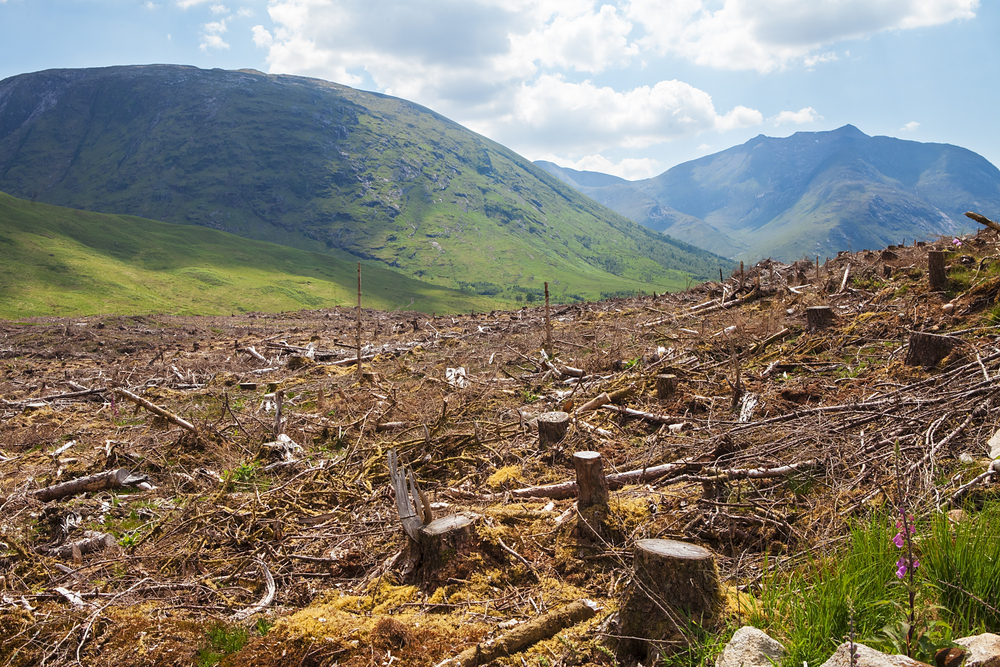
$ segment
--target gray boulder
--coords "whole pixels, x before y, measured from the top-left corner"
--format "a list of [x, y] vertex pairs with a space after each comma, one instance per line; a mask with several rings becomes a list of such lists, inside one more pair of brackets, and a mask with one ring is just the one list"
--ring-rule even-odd
[[[855, 663], [856, 667], [928, 667], [927, 664], [902, 655], [889, 655], [855, 642], [854, 646], [857, 659]], [[850, 644], [846, 642], [839, 646], [834, 654], [824, 663], [821, 667], [851, 667], [850, 652]]]
[[1000, 667], [1000, 635], [988, 633], [958, 639], [954, 642], [967, 649], [968, 653], [966, 658], [965, 667]]
[[784, 646], [759, 629], [749, 626], [745, 626], [738, 629], [716, 660], [716, 667], [770, 667], [781, 662], [785, 651]]

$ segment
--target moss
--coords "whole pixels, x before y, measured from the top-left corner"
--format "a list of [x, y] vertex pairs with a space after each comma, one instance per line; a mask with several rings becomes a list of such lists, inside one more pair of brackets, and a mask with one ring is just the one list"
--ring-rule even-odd
[[499, 469], [489, 477], [487, 478], [486, 483], [490, 488], [497, 489], [505, 487], [514, 482], [520, 482], [522, 479], [522, 470], [520, 466], [506, 466]]

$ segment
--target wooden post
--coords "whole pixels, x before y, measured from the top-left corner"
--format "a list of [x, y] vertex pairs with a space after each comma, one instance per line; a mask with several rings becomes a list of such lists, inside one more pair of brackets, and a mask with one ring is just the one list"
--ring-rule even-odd
[[832, 324], [835, 319], [835, 315], [832, 309], [828, 306], [815, 306], [806, 308], [806, 328], [807, 332], [812, 333], [826, 328]]
[[573, 458], [577, 481], [578, 491], [578, 509], [582, 510], [596, 505], [607, 506], [609, 498], [609, 487], [604, 473], [601, 453], [593, 451], [582, 451], [574, 454]]
[[928, 252], [928, 273], [929, 285], [932, 290], [940, 291], [945, 289], [947, 282], [947, 278], [945, 268], [945, 255], [944, 251], [932, 250]]
[[817, 255], [815, 261], [815, 262], [817, 287], [819, 285], [820, 281], [820, 267], [819, 258]]
[[548, 282], [544, 282], [545, 311], [545, 350], [548, 355], [552, 357], [552, 335], [550, 317], [549, 295]]
[[608, 513], [609, 488], [604, 472], [600, 453], [592, 451], [574, 453], [573, 459], [576, 475], [578, 494], [577, 509], [578, 513], [577, 534], [582, 538], [595, 541], [605, 536]]
[[656, 376], [656, 389], [657, 395], [660, 400], [664, 400], [672, 396], [675, 392], [677, 388], [678, 382], [676, 375], [670, 374], [660, 374]]
[[679, 630], [686, 632], [691, 629], [688, 619], [703, 628], [711, 631], [721, 617], [724, 606], [724, 595], [713, 553], [703, 547], [679, 541], [660, 539], [643, 539], [636, 542], [634, 557], [634, 572], [633, 583], [620, 607], [620, 634], [624, 637], [620, 649], [621, 657], [638, 657], [642, 660], [649, 656], [657, 656], [656, 640], [676, 642], [683, 639]]
[[356, 313], [357, 317], [356, 340], [356, 361], [357, 379], [360, 384], [362, 377], [361, 344], [361, 332], [362, 328], [361, 319], [361, 265], [358, 261], [357, 270], [357, 308]]
[[567, 432], [570, 422], [570, 416], [568, 413], [559, 411], [540, 414], [537, 419], [539, 439], [539, 443], [542, 447], [560, 442]]
[[906, 358], [904, 363], [908, 366], [915, 366], [932, 367], [949, 355], [959, 340], [953, 337], [921, 332], [911, 332], [909, 338]]
[[284, 391], [280, 389], [274, 393], [275, 403], [275, 420], [273, 428], [273, 436], [276, 440], [280, 434], [281, 435], [283, 431], [283, 427], [282, 423], [283, 419], [283, 405]]

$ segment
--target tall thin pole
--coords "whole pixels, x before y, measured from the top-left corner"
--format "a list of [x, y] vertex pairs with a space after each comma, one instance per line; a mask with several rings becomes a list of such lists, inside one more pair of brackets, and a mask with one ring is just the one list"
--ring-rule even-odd
[[553, 348], [552, 341], [552, 337], [550, 317], [549, 295], [548, 282], [544, 282], [545, 309], [545, 326], [546, 330], [545, 347], [546, 353], [551, 357]]
[[357, 272], [357, 283], [358, 287], [357, 292], [357, 308], [356, 313], [357, 317], [356, 330], [356, 356], [357, 378], [360, 384], [362, 377], [361, 346], [361, 331], [362, 327], [361, 318], [361, 265], [358, 261]]

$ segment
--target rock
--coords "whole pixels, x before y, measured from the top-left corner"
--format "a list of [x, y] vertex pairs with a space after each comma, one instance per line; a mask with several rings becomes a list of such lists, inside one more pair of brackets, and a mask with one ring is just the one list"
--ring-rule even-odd
[[[856, 655], [855, 667], [929, 667], [924, 663], [902, 655], [889, 655], [855, 642], [854, 646]], [[850, 652], [850, 644], [846, 642], [838, 647], [836, 651], [821, 667], [851, 667]]]
[[990, 449], [990, 458], [995, 459], [1000, 458], [1000, 430], [998, 430], [990, 439], [987, 444]]
[[936, 667], [961, 667], [963, 661], [966, 655], [966, 651], [958, 647], [941, 648], [935, 653], [934, 658]]
[[760, 630], [751, 626], [745, 626], [738, 629], [716, 660], [716, 667], [771, 667], [776, 664], [780, 664], [784, 656], [785, 651], [784, 646]]
[[1000, 635], [989, 633], [984, 633], [979, 635], [956, 639], [955, 643], [965, 647], [968, 651], [965, 667], [1000, 667]]

